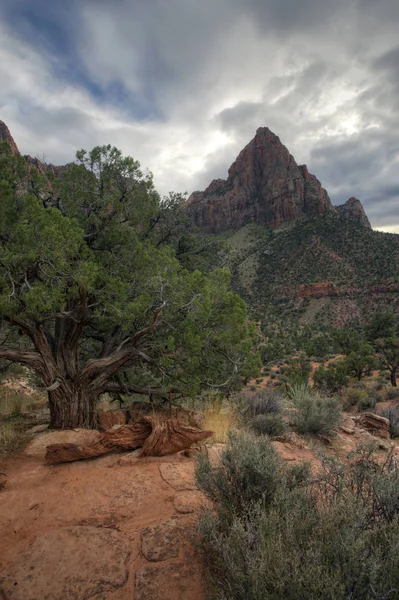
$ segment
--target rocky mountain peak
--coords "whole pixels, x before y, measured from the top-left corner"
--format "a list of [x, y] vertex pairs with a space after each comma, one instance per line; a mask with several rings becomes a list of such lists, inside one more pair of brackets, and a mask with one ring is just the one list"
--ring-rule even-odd
[[298, 165], [293, 157], [277, 136], [268, 127], [259, 127], [255, 136], [240, 153], [229, 169], [227, 179], [216, 179], [202, 192], [193, 192], [187, 202], [187, 210], [195, 225], [205, 232], [218, 233], [230, 229], [237, 229], [252, 222], [269, 227], [275, 227], [295, 219], [300, 216], [314, 217], [328, 213], [339, 213], [350, 219], [360, 221], [363, 225], [371, 227], [359, 200], [352, 198], [341, 207], [333, 207], [327, 192], [316, 177], [309, 172], [306, 165]]
[[310, 174], [306, 166], [298, 166], [294, 158], [276, 135], [268, 127], [260, 127], [255, 136], [240, 153], [228, 172], [228, 178], [214, 180], [204, 192], [194, 192], [187, 201], [188, 211], [196, 225], [204, 231], [218, 233], [228, 229], [237, 229], [251, 222], [270, 227], [276, 227], [287, 221], [291, 221], [302, 215], [315, 216], [334, 210], [327, 193], [314, 175]]
[[351, 220], [359, 222], [366, 227], [371, 228], [370, 222], [365, 212], [362, 204], [358, 198], [351, 197], [342, 205], [337, 207], [338, 212], [342, 215]]

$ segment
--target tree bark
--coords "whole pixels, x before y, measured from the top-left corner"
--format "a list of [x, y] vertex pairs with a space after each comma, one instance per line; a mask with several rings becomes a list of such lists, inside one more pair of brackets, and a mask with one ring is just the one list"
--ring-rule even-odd
[[390, 378], [391, 384], [393, 387], [397, 387], [397, 382], [396, 369], [392, 369], [390, 372]]
[[89, 428], [94, 429], [98, 427], [96, 407], [100, 393], [93, 390], [88, 386], [80, 386], [73, 384], [68, 386], [63, 384], [56, 389], [48, 392], [50, 412], [50, 426], [56, 429], [81, 428]]

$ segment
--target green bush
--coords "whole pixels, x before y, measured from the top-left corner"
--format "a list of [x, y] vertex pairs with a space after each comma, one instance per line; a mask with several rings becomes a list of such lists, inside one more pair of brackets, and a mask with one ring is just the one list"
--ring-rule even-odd
[[390, 400], [398, 398], [399, 400], [399, 388], [398, 388], [391, 387], [387, 389], [387, 396]]
[[347, 390], [347, 401], [349, 406], [351, 406], [360, 405], [358, 404], [366, 399], [367, 399], [367, 394], [365, 390], [364, 389], [360, 389], [353, 387], [352, 387]]
[[251, 419], [248, 425], [250, 429], [259, 435], [267, 435], [273, 437], [275, 437], [283, 435], [286, 429], [285, 423], [280, 415], [272, 414], [269, 415], [265, 414], [259, 414]]
[[334, 429], [339, 423], [342, 415], [339, 401], [335, 398], [323, 397], [312, 392], [309, 387], [305, 385], [293, 386], [288, 393], [293, 406], [290, 422], [292, 427], [298, 434], [327, 435], [331, 435]]
[[323, 364], [317, 368], [313, 376], [315, 388], [321, 391], [331, 394], [339, 392], [348, 383], [348, 379], [345, 370], [342, 365], [331, 364], [330, 363], [326, 369]]
[[359, 411], [366, 411], [373, 410], [376, 406], [376, 397], [370, 394], [368, 396], [367, 394], [364, 396], [358, 401], [357, 406]]
[[[364, 600], [398, 598], [399, 584], [399, 478], [397, 469], [391, 459], [380, 465], [366, 448], [361, 450], [345, 464], [332, 460], [323, 460], [317, 478], [312, 478], [306, 467], [290, 467], [276, 457], [267, 438], [252, 438], [246, 433], [232, 437], [221, 457], [221, 466], [213, 470], [208, 461], [204, 477], [204, 465], [197, 469], [199, 487], [216, 503], [215, 510], [202, 515], [199, 524], [210, 598], [214, 600]], [[240, 501], [240, 493], [245, 493], [245, 502]], [[247, 492], [246, 481], [250, 484], [251, 492]], [[262, 442], [262, 451], [255, 449]]]

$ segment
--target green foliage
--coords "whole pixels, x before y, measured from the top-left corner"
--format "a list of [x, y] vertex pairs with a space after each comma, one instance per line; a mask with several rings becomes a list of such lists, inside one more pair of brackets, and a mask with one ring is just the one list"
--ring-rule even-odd
[[359, 411], [368, 411], [373, 410], [376, 406], [376, 396], [370, 393], [365, 392], [365, 394], [358, 400], [357, 404]]
[[357, 353], [362, 345], [363, 341], [361, 334], [357, 330], [351, 329], [343, 329], [341, 330], [334, 330], [332, 336], [337, 349], [341, 353], [347, 356], [352, 353]]
[[278, 484], [280, 466], [280, 462], [276, 453], [266, 437], [258, 437], [248, 432], [239, 432], [231, 431], [226, 449], [222, 452], [220, 464], [214, 469], [205, 455], [200, 454], [196, 467], [196, 479], [199, 486], [213, 502], [217, 503], [218, 508], [229, 521], [233, 516], [246, 512], [255, 502], [269, 503], [273, 497]]
[[259, 435], [267, 435], [271, 437], [275, 437], [280, 436], [284, 434], [286, 430], [286, 426], [282, 417], [280, 414], [258, 414], [249, 421], [248, 425], [250, 429]]
[[395, 337], [398, 327], [397, 321], [393, 312], [377, 312], [372, 317], [368, 324], [366, 325], [365, 330], [366, 339], [371, 343], [375, 343], [377, 339], [390, 338]]
[[354, 406], [366, 401], [367, 399], [367, 393], [365, 389], [361, 389], [352, 387], [347, 389], [347, 398], [349, 406]]
[[336, 393], [342, 390], [342, 388], [346, 386], [348, 381], [346, 370], [341, 363], [335, 364], [331, 362], [326, 369], [324, 365], [320, 365], [314, 372], [313, 377], [315, 388], [323, 392], [330, 394]]
[[[263, 600], [267, 598], [294, 600], [305, 598], [324, 600], [368, 600], [395, 597], [399, 581], [399, 473], [391, 459], [382, 465], [367, 449], [361, 450], [344, 465], [335, 460], [323, 459], [317, 478], [311, 478], [309, 470], [302, 466], [290, 467], [277, 458], [266, 438], [256, 438], [244, 434], [231, 438], [221, 458], [222, 466], [213, 471], [206, 459], [198, 468], [199, 487], [216, 503], [215, 511], [204, 514], [199, 521], [210, 595], [213, 600]], [[256, 464], [256, 473], [267, 474], [255, 480], [265, 485], [265, 494], [261, 493], [259, 485], [252, 487], [253, 493], [242, 505], [237, 497], [232, 511], [224, 492], [236, 489], [240, 495], [243, 480], [253, 481]], [[233, 465], [226, 456], [234, 456]], [[262, 443], [262, 453], [256, 448]]]
[[358, 350], [350, 352], [343, 360], [343, 364], [348, 374], [354, 377], [360, 381], [362, 377], [370, 374], [373, 369], [378, 365], [372, 347], [368, 344], [363, 343], [359, 345]]
[[301, 356], [289, 359], [286, 367], [284, 371], [284, 375], [286, 380], [290, 385], [294, 385], [308, 382], [309, 377], [311, 370], [311, 366], [309, 362], [304, 355], [299, 355]]
[[[28, 169], [21, 160], [6, 153], [0, 156], [3, 169], [0, 179], [0, 311], [3, 317], [1, 334], [6, 338], [0, 357], [19, 361], [35, 368], [50, 386], [55, 379], [89, 383], [98, 396], [112, 380], [113, 389], [124, 393], [133, 387], [151, 389], [177, 388], [182, 395], [193, 395], [207, 387], [234, 389], [240, 386], [243, 377], [257, 377], [261, 365], [254, 347], [257, 341], [256, 328], [248, 322], [245, 302], [230, 290], [230, 273], [224, 269], [215, 269], [207, 276], [194, 268], [194, 258], [188, 265], [189, 242], [181, 237], [185, 224], [180, 196], [172, 195], [162, 202], [154, 188], [151, 174], [141, 170], [139, 163], [110, 145], [77, 152], [77, 161], [65, 170], [61, 179]], [[36, 361], [24, 350], [33, 346], [41, 358]], [[23, 334], [10, 341], [10, 330]], [[124, 370], [123, 383], [116, 376]]]
[[382, 367], [387, 369], [389, 371], [391, 384], [396, 387], [397, 383], [397, 372], [399, 368], [399, 337], [389, 337], [382, 339], [380, 338], [375, 341], [375, 345], [377, 352], [377, 356]]
[[292, 403], [293, 407], [290, 422], [293, 429], [299, 434], [308, 434], [315, 435], [320, 434], [329, 436], [333, 434], [334, 429], [339, 423], [342, 415], [340, 403], [336, 398], [324, 397], [313, 393], [307, 385], [302, 384], [294, 386], [288, 391], [288, 396]]

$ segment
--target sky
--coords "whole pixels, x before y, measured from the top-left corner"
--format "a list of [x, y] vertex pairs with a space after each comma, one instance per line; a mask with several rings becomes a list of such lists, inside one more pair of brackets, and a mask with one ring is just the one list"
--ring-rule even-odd
[[341, 204], [354, 195], [361, 200], [374, 228], [399, 233], [399, 0], [34, 0], [0, 0], [0, 118], [8, 125], [20, 151], [58, 165], [72, 161], [77, 149], [111, 143], [152, 171], [156, 187], [163, 194], [204, 189], [214, 177], [226, 178], [228, 167], [261, 126], [268, 126], [287, 146], [299, 165], [306, 163], [328, 191], [333, 204]]

